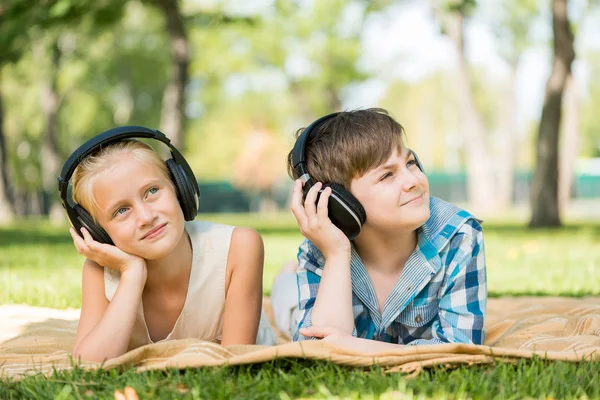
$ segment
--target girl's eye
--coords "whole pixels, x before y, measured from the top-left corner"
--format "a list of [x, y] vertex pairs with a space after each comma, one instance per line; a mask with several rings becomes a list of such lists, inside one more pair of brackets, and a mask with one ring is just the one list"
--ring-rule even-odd
[[157, 187], [153, 187], [148, 190], [148, 194], [154, 194], [158, 192], [158, 188]]
[[126, 212], [127, 210], [127, 208], [126, 207], [122, 207], [120, 208], [116, 211], [114, 215], [115, 217], [120, 215]]

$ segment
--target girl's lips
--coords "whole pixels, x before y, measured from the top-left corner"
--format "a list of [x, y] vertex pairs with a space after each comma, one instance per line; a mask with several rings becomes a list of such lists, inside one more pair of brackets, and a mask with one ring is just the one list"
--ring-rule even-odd
[[147, 239], [151, 239], [157, 237], [163, 233], [167, 224], [168, 223], [164, 223], [155, 228], [154, 228], [147, 233], [142, 237], [142, 240]]

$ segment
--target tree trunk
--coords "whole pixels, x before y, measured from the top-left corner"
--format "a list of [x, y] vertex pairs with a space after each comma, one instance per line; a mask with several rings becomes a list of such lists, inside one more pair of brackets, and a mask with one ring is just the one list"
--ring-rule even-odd
[[8, 171], [7, 148], [3, 122], [4, 112], [2, 100], [1, 83], [0, 79], [0, 176], [0, 225], [6, 224], [12, 221], [15, 215], [14, 206], [12, 202], [12, 195], [10, 182], [8, 176]]
[[328, 86], [327, 90], [328, 96], [328, 104], [329, 110], [327, 110], [328, 114], [330, 112], [337, 112], [342, 111], [341, 108], [341, 100], [339, 95], [338, 92], [334, 86]]
[[572, 187], [574, 171], [574, 165], [579, 151], [580, 141], [579, 112], [579, 100], [578, 91], [572, 75], [568, 75], [563, 102], [565, 115], [562, 125], [562, 137], [561, 152], [559, 155], [559, 212], [562, 214], [568, 206]]
[[506, 92], [503, 110], [504, 116], [502, 119], [503, 123], [501, 127], [500, 136], [497, 142], [499, 145], [498, 160], [496, 163], [498, 182], [497, 194], [498, 208], [506, 210], [513, 204], [515, 157], [516, 149], [515, 143], [516, 141], [516, 116], [517, 112], [516, 103], [516, 77], [518, 66], [518, 61], [511, 62], [509, 83]]
[[573, 37], [568, 20], [566, 0], [553, 0], [552, 6], [553, 14], [553, 31], [554, 35], [553, 48], [554, 52], [553, 57], [552, 71], [547, 83], [541, 119], [538, 132], [536, 166], [531, 186], [531, 197], [532, 215], [529, 227], [552, 227], [561, 225], [558, 201], [558, 174], [559, 164], [558, 147], [562, 100], [567, 78], [570, 74], [572, 62], [575, 56], [573, 45]]
[[42, 176], [43, 189], [48, 195], [49, 203], [49, 214], [50, 220], [54, 223], [60, 223], [64, 221], [64, 212], [56, 196], [52, 195], [56, 192], [56, 178], [60, 164], [60, 157], [58, 145], [57, 118], [60, 100], [57, 90], [57, 82], [61, 53], [56, 39], [51, 45], [51, 66], [47, 78], [43, 80], [41, 90], [41, 95], [40, 99], [45, 118], [45, 133], [41, 149], [42, 163], [43, 167], [41, 172]]
[[188, 80], [189, 50], [189, 45], [183, 19], [179, 9], [178, 0], [154, 0], [163, 13], [166, 21], [167, 30], [169, 35], [172, 64], [170, 74], [169, 82], [164, 92], [162, 105], [160, 129], [170, 138], [173, 144], [181, 150], [185, 147], [184, 129], [185, 117], [185, 90]]
[[448, 34], [456, 46], [459, 63], [457, 81], [462, 118], [462, 125], [467, 163], [468, 189], [468, 196], [470, 205], [475, 212], [489, 213], [496, 208], [496, 193], [494, 173], [490, 159], [485, 136], [485, 128], [475, 105], [471, 81], [469, 75], [467, 62], [464, 50], [464, 32], [463, 28], [464, 16], [458, 11], [453, 11], [448, 19], [447, 28]]

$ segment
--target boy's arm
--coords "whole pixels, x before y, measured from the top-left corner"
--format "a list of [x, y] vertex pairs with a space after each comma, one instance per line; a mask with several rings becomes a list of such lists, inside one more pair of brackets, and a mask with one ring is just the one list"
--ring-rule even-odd
[[332, 326], [350, 334], [355, 334], [352, 304], [352, 293], [350, 277], [350, 256], [331, 257], [325, 264], [324, 268], [319, 268], [316, 259], [309, 252], [310, 242], [305, 241], [300, 248], [298, 257], [297, 280], [299, 292], [299, 304], [300, 316], [299, 323], [294, 334], [294, 341], [310, 339], [316, 339], [312, 337], [306, 337], [299, 333], [299, 329], [306, 328], [316, 325], [323, 325]]
[[434, 322], [432, 328], [433, 339], [418, 339], [409, 343], [409, 345], [448, 343], [483, 344], [485, 339], [484, 322], [487, 294], [484, 246], [483, 233], [479, 224], [474, 220], [472, 225], [468, 223], [464, 228], [471, 230], [462, 235], [455, 255], [451, 263], [451, 270], [447, 272], [449, 276], [441, 297], [439, 305], [439, 321]]
[[[352, 334], [354, 327], [350, 265], [351, 243], [344, 233], [332, 223], [328, 216], [328, 203], [331, 192], [331, 187], [324, 188], [317, 202], [319, 191], [322, 187], [322, 183], [317, 183], [309, 189], [306, 198], [303, 202], [302, 181], [298, 179], [295, 183], [292, 195], [291, 209], [298, 222], [301, 233], [318, 249], [325, 259], [325, 265], [317, 271], [322, 274], [318, 276], [315, 268], [316, 260], [308, 254], [309, 244], [305, 243], [305, 261], [302, 247], [298, 257], [299, 261], [298, 273], [300, 296], [300, 309], [303, 313], [299, 328], [306, 327], [310, 324], [326, 324]], [[305, 339], [299, 335], [294, 334], [296, 340]], [[315, 276], [303, 273], [307, 270], [314, 273]]]

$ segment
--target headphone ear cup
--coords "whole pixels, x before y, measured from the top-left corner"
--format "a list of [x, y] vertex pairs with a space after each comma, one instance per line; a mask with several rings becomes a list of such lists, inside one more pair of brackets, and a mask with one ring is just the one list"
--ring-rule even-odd
[[367, 218], [365, 210], [358, 200], [347, 190], [342, 185], [336, 184], [325, 184], [323, 188], [330, 187], [332, 190], [328, 205], [328, 215], [332, 222], [351, 240], [355, 239], [360, 232]]
[[410, 150], [415, 159], [415, 161], [417, 166], [421, 171], [421, 172], [425, 173], [424, 169], [416, 153], [412, 150]]
[[77, 204], [75, 204], [73, 208], [77, 215], [78, 221], [81, 225], [80, 227], [76, 227], [76, 229], [80, 235], [79, 229], [81, 226], [86, 228], [94, 240], [100, 243], [105, 243], [110, 245], [114, 245], [113, 241], [103, 228], [95, 224], [91, 216], [84, 208]]
[[194, 220], [198, 212], [198, 198], [190, 180], [182, 167], [173, 159], [168, 159], [166, 162], [167, 167], [171, 175], [172, 180], [175, 185], [176, 193], [186, 221], [190, 221]]

